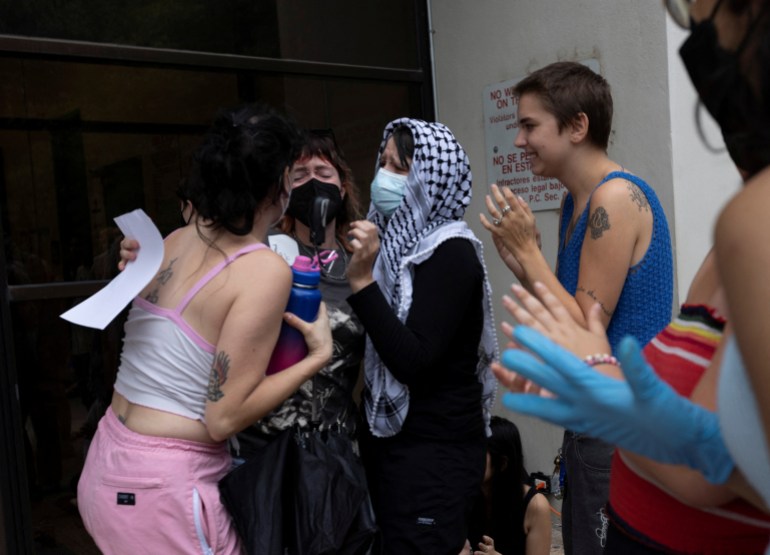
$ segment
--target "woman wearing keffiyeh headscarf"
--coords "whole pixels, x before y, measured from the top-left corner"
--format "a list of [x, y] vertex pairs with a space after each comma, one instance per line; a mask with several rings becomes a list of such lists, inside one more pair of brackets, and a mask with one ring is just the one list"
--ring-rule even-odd
[[361, 449], [386, 554], [459, 554], [467, 536], [467, 518], [485, 471], [485, 438], [495, 383], [488, 365], [497, 353], [489, 287], [480, 242], [462, 219], [471, 199], [472, 181], [468, 157], [449, 129], [441, 124], [403, 118], [386, 125], [371, 190], [372, 202], [367, 220], [352, 223], [351, 230], [353, 254], [347, 274], [354, 294], [347, 300], [367, 330], [363, 400], [366, 423], [361, 436]]

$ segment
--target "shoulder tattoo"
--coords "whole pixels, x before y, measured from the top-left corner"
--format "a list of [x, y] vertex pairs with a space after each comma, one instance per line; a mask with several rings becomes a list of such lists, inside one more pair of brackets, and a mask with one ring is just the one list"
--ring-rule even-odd
[[[175, 262], [178, 258], [173, 258], [169, 263], [167, 268], [158, 273], [157, 277], [155, 278], [157, 282], [159, 282], [160, 286], [165, 285], [170, 279], [173, 275], [173, 271], [172, 267]], [[147, 301], [153, 304], [157, 304], [159, 297], [159, 287], [157, 287], [150, 292], [145, 297]]]
[[175, 259], [170, 260], [168, 267], [161, 271], [158, 275], [156, 279], [162, 286], [167, 283], [173, 275], [172, 265], [176, 262], [177, 258], [173, 258]]
[[646, 196], [637, 185], [630, 182], [627, 185], [627, 189], [629, 190], [630, 194], [631, 201], [635, 204], [640, 212], [643, 210], [646, 212], [649, 211], [649, 202]]
[[230, 362], [229, 357], [224, 351], [220, 351], [215, 357], [212, 366], [207, 391], [207, 399], [213, 403], [219, 400], [225, 395], [220, 388], [226, 383], [230, 367]]
[[598, 303], [603, 313], [608, 317], [612, 317], [612, 312], [605, 307], [604, 303], [599, 300], [593, 290], [587, 290], [583, 286], [578, 286], [575, 293], [579, 292], [584, 293], [597, 303]]
[[609, 216], [605, 209], [600, 206], [594, 210], [589, 219], [589, 226], [591, 234], [591, 238], [595, 240], [601, 237], [605, 231], [610, 229]]

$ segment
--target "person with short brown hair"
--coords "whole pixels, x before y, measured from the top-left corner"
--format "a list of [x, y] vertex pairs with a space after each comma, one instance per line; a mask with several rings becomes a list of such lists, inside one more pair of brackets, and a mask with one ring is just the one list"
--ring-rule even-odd
[[[536, 282], [544, 283], [565, 306], [573, 318], [585, 327], [590, 309], [599, 303], [601, 321], [613, 346], [628, 334], [645, 343], [670, 321], [673, 296], [673, 260], [667, 219], [653, 188], [607, 156], [613, 109], [610, 87], [604, 78], [578, 62], [556, 62], [534, 72], [517, 84], [519, 131], [514, 144], [524, 150], [535, 175], [558, 179], [567, 189], [560, 211], [558, 256], [555, 273], [540, 250], [534, 214], [526, 202], [507, 188], [492, 186], [486, 202], [491, 221], [482, 214], [481, 221], [490, 233], [502, 259], [524, 287], [532, 292]], [[562, 519], [562, 530], [566, 554], [602, 553], [608, 523], [604, 507], [608, 497], [612, 445], [568, 430], [562, 446], [566, 472]]]

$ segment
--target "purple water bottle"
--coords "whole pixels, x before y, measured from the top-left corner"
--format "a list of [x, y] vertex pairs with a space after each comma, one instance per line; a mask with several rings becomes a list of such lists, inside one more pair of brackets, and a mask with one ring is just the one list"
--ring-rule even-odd
[[[320, 280], [320, 268], [317, 262], [305, 256], [297, 256], [292, 266], [293, 282], [286, 311], [294, 314], [307, 322], [311, 322], [316, 319], [321, 299], [321, 294], [318, 288]], [[283, 321], [279, 337], [266, 371], [267, 375], [276, 373], [300, 361], [307, 355], [308, 351], [303, 334]]]

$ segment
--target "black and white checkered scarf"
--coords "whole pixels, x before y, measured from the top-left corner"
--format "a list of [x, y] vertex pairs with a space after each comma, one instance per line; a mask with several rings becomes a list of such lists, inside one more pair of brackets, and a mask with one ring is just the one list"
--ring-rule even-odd
[[[406, 320], [412, 302], [413, 268], [429, 258], [438, 246], [448, 239], [463, 238], [472, 242], [484, 270], [484, 325], [479, 350], [478, 377], [483, 386], [481, 402], [488, 430], [496, 383], [489, 364], [499, 356], [493, 316], [491, 291], [484, 262], [482, 243], [463, 220], [465, 211], [472, 199], [472, 178], [468, 157], [449, 129], [441, 124], [406, 118], [391, 121], [385, 128], [375, 171], [379, 166], [379, 159], [393, 130], [402, 124], [412, 131], [415, 148], [403, 201], [387, 221], [371, 204], [368, 219], [378, 226], [381, 244], [374, 268], [374, 278], [402, 323]], [[409, 388], [396, 380], [380, 359], [368, 336], [365, 358], [365, 387], [363, 397], [365, 412], [372, 434], [378, 437], [389, 437], [400, 431], [409, 409]]]

